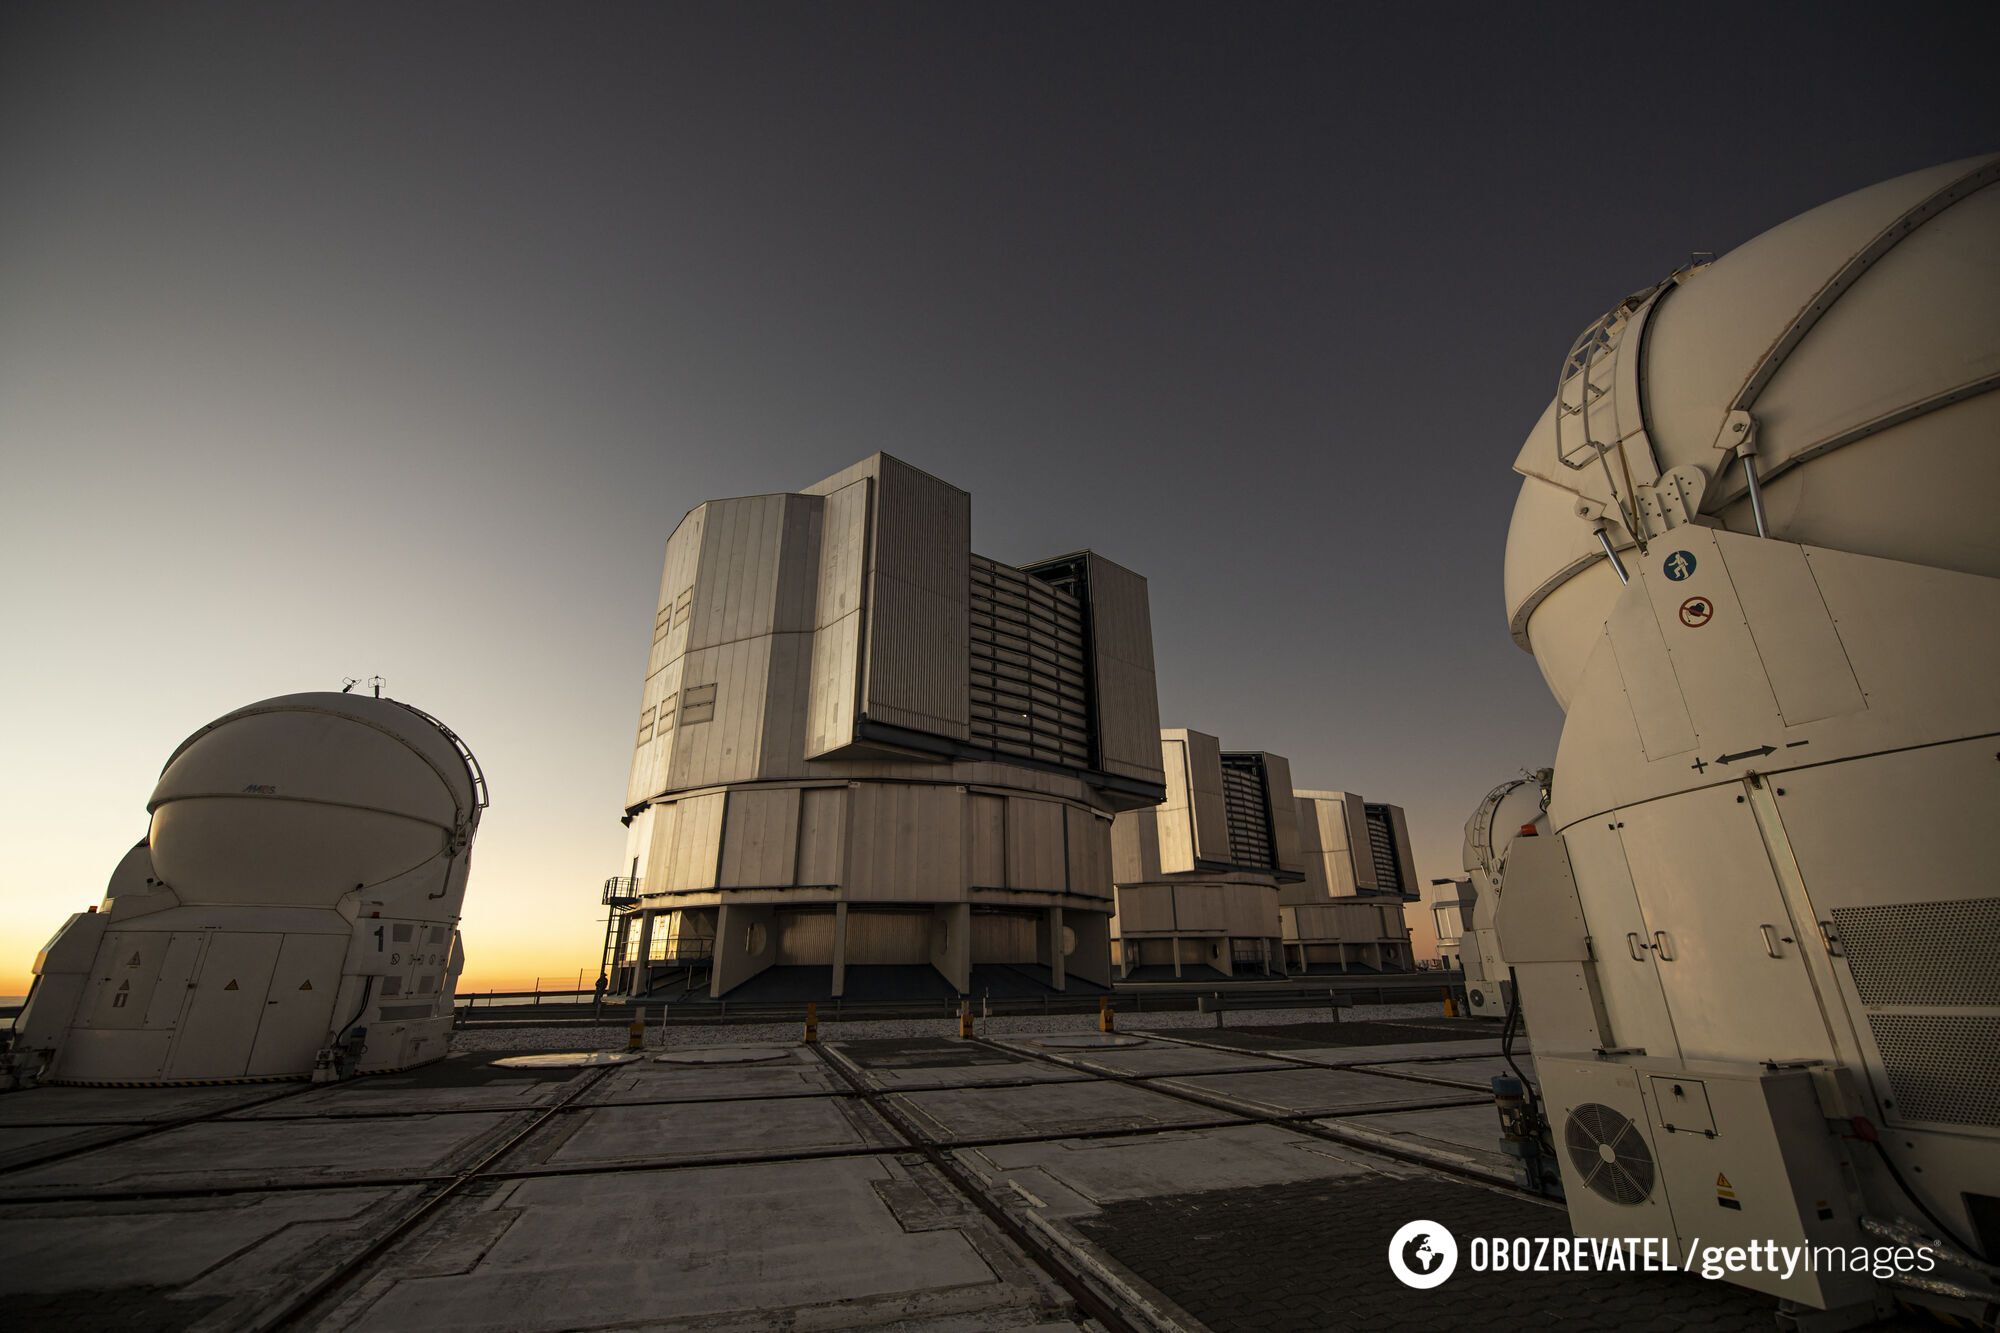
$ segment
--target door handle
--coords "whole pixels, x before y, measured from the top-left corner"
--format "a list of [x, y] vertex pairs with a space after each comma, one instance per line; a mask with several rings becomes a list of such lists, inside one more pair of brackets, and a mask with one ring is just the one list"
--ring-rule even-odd
[[1768, 955], [1773, 958], [1779, 958], [1783, 956], [1780, 946], [1780, 938], [1775, 927], [1770, 924], [1762, 924], [1759, 928], [1763, 936], [1765, 947]]
[[1832, 921], [1822, 920], [1817, 923], [1824, 945], [1829, 955], [1837, 957], [1845, 957], [1844, 947], [1839, 937], [1834, 931]]
[[1636, 961], [1644, 961], [1644, 955], [1643, 950], [1649, 949], [1653, 946], [1641, 942], [1638, 932], [1627, 932], [1628, 945], [1632, 959]]
[[1673, 961], [1675, 957], [1670, 936], [1663, 930], [1654, 931], [1655, 947], [1658, 958], [1662, 961]]

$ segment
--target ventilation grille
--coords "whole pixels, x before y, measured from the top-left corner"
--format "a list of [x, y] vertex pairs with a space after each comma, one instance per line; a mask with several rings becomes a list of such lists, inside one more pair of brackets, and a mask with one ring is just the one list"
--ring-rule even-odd
[[2000, 1127], [2000, 1016], [1970, 1015], [1923, 1015], [1875, 1013], [1868, 1020], [1896, 1099], [1895, 1111], [1901, 1120]]
[[1087, 768], [1090, 762], [1083, 615], [1079, 599], [1029, 575], [975, 554], [970, 559], [970, 736], [997, 751], [1075, 768]]
[[1630, 1206], [1644, 1202], [1652, 1193], [1656, 1171], [1650, 1147], [1633, 1122], [1619, 1111], [1599, 1103], [1583, 1103], [1570, 1112], [1564, 1131], [1565, 1145], [1572, 1164], [1583, 1185], [1593, 1193], [1613, 1203]]
[[1835, 909], [1831, 915], [1861, 1000], [1867, 1005], [2000, 1005], [2000, 904], [2000, 898]]
[[1392, 821], [1387, 807], [1378, 805], [1364, 805], [1364, 815], [1378, 887], [1383, 891], [1406, 892], [1399, 859], [1396, 854], [1396, 843]]
[[1266, 791], [1267, 785], [1263, 761], [1255, 755], [1225, 755], [1221, 759], [1226, 822], [1232, 863], [1244, 867], [1269, 869], [1275, 866]]

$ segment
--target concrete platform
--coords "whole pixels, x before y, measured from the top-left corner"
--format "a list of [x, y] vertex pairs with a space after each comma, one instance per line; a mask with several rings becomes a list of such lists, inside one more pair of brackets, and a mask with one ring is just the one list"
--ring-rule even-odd
[[10, 1328], [160, 1330], [447, 1328], [482, 1333], [567, 1329], [763, 1330], [979, 1333], [983, 1330], [1322, 1330], [1457, 1326], [1473, 1308], [1483, 1329], [1767, 1328], [1773, 1303], [1700, 1280], [1531, 1277], [1491, 1287], [1451, 1284], [1444, 1304], [1393, 1284], [1377, 1231], [1421, 1212], [1465, 1234], [1536, 1234], [1565, 1225], [1561, 1212], [1480, 1179], [1509, 1179], [1486, 1084], [1499, 1060], [1492, 1035], [1382, 1023], [1361, 1042], [1329, 1042], [1318, 1023], [1244, 1045], [1211, 1044], [1208, 1029], [1153, 1034], [1137, 1045], [1044, 1048], [1028, 1038], [962, 1041], [944, 1019], [936, 1036], [763, 1045], [710, 1058], [570, 1070], [507, 1070], [493, 1053], [460, 1056], [408, 1074], [324, 1087], [157, 1090], [45, 1089], [0, 1096], [0, 1295]]

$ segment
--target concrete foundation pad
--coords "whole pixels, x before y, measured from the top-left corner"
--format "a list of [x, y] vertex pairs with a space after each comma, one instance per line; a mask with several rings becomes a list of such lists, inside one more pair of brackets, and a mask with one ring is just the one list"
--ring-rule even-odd
[[258, 1315], [359, 1251], [416, 1195], [415, 1189], [356, 1188], [276, 1194], [245, 1194], [132, 1203], [0, 1205], [0, 1286], [11, 1325], [22, 1328], [231, 1330], [246, 1327]]
[[1094, 1034], [1063, 1034], [1029, 1039], [1032, 1045], [1055, 1050], [1089, 1049], [1138, 1046], [1147, 1043], [1148, 1038], [1134, 1035], [1114, 1033], [1098, 1033]]
[[940, 1139], [984, 1138], [1031, 1134], [1042, 1135], [1091, 1130], [1149, 1127], [1227, 1118], [1230, 1113], [1198, 1106], [1145, 1090], [1142, 1086], [1089, 1081], [1054, 1083], [1032, 1086], [896, 1093], [891, 1100], [920, 1124], [926, 1133]]
[[618, 1162], [676, 1162], [829, 1149], [898, 1148], [902, 1142], [857, 1098], [821, 1097], [733, 1103], [717, 1108], [597, 1107], [566, 1118], [553, 1135], [541, 1135], [500, 1164], [504, 1171], [534, 1164], [564, 1166]]
[[1211, 1189], [1282, 1183], [1309, 1177], [1341, 1176], [1374, 1169], [1380, 1164], [1358, 1149], [1350, 1153], [1323, 1141], [1265, 1124], [1151, 1134], [1141, 1137], [1042, 1142], [969, 1150], [959, 1154], [992, 1181], [999, 1198], [1009, 1189], [1038, 1203], [1050, 1217], [1069, 1218], [1094, 1213], [1101, 1205], [1115, 1201]]
[[[1513, 1077], [1513, 1071], [1502, 1057], [1495, 1055], [1435, 1061], [1404, 1061], [1359, 1067], [1371, 1072], [1393, 1073], [1486, 1092], [1490, 1092], [1492, 1078], [1500, 1076]], [[1532, 1084], [1537, 1081], [1532, 1060], [1517, 1054], [1516, 1062]]]
[[673, 1051], [654, 1057], [657, 1063], [682, 1065], [749, 1064], [791, 1060], [795, 1053], [792, 1048], [769, 1046], [715, 1046]]
[[431, 1174], [447, 1171], [470, 1158], [517, 1118], [490, 1113], [401, 1116], [391, 1119], [269, 1121], [223, 1120], [177, 1128], [0, 1178], [0, 1200], [17, 1193], [81, 1190], [108, 1191], [226, 1186], [251, 1189], [276, 1185]]
[[31, 1124], [138, 1124], [177, 1120], [268, 1099], [294, 1089], [292, 1085], [263, 1084], [209, 1087], [161, 1088], [100, 1088], [44, 1086], [0, 1095], [0, 1126]]
[[1359, 1147], [1378, 1146], [1409, 1154], [1453, 1168], [1474, 1170], [1496, 1181], [1509, 1182], [1513, 1177], [1513, 1159], [1500, 1150], [1500, 1126], [1495, 1108], [1489, 1103], [1463, 1106], [1344, 1117], [1315, 1123]]
[[487, 1199], [463, 1204], [439, 1221], [434, 1246], [398, 1256], [327, 1321], [327, 1329], [490, 1328], [516, 1333], [607, 1326], [685, 1329], [896, 1327], [1006, 1328], [1043, 1326], [1066, 1303], [1044, 1278], [1009, 1261], [985, 1220], [927, 1171], [876, 1157], [509, 1182]]
[[583, 1105], [627, 1105], [652, 1102], [691, 1102], [784, 1097], [790, 1095], [823, 1095], [843, 1086], [824, 1065], [774, 1061], [742, 1065], [676, 1065], [647, 1062], [614, 1071], [581, 1096]]
[[1165, 1081], [1167, 1086], [1235, 1102], [1253, 1110], [1282, 1114], [1388, 1108], [1434, 1103], [1460, 1097], [1470, 1100], [1474, 1094], [1349, 1070], [1291, 1068], [1280, 1071], [1243, 1074], [1191, 1075]]

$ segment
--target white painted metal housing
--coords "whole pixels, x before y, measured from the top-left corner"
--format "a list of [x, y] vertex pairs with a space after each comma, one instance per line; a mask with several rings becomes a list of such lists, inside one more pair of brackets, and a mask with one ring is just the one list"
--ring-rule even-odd
[[[1855, 1208], [1829, 1202], [1858, 1244], [1854, 1217], [1907, 1218], [1997, 1256], [2000, 1227], [2000, 906], [1991, 875], [1991, 833], [2000, 805], [2000, 422], [2000, 156], [1933, 167], [1840, 198], [1626, 300], [1577, 341], [1552, 402], [1516, 462], [1524, 478], [1506, 554], [1510, 625], [1567, 711], [1547, 813], [1552, 836], [1515, 842], [1499, 913], [1500, 946], [1519, 977], [1552, 1112], [1592, 1096], [1576, 1073], [1608, 1060], [1719, 1066], [1730, 1079], [1797, 1066], [1824, 1070], [1819, 1143], [1857, 1190]], [[1656, 1142], [1660, 1193], [1686, 1231], [1716, 1207], [1714, 1180]], [[1767, 1115], [1747, 1096], [1740, 1126], [1717, 1100], [1717, 1135], [1756, 1137]], [[1571, 1207], [1580, 1231], [1621, 1235], [1633, 1215]], [[1848, 1298], [1801, 1282], [1772, 1289], [1811, 1305]], [[1850, 1133], [1856, 1115], [1881, 1128], [1879, 1149]], [[1573, 1200], [1589, 1182], [1564, 1162]]]
[[668, 541], [626, 798], [627, 860], [608, 895], [619, 907], [608, 943], [607, 983], [640, 995], [668, 976], [721, 997], [773, 967], [797, 969], [768, 979], [826, 997], [852, 994], [855, 968], [929, 969], [951, 993], [969, 993], [975, 967], [1010, 969], [1014, 981], [1064, 989], [1070, 976], [1109, 985], [1110, 821], [1116, 811], [1157, 801], [1161, 790], [1150, 622], [1144, 579], [1089, 551], [1016, 569], [972, 553], [967, 493], [881, 453], [800, 492], [704, 502], [684, 518]]
[[360, 1049], [352, 1068], [364, 1072], [409, 1068], [445, 1055], [462, 953], [457, 926], [486, 789], [476, 762], [456, 736], [429, 715], [397, 701], [349, 694], [307, 693], [270, 699], [232, 712], [195, 733], [168, 760], [149, 803], [151, 829], [115, 869], [103, 904], [71, 918], [36, 959], [34, 987], [17, 1028], [14, 1054], [39, 1060], [45, 1079], [75, 1083], [152, 1084], [298, 1078], [312, 1075], [322, 1050], [347, 1043]]

